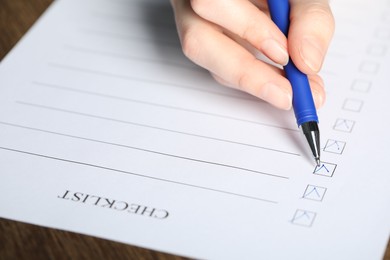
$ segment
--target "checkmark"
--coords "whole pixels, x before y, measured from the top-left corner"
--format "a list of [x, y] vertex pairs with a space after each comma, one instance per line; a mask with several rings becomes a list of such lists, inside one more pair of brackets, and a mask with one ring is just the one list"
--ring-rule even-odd
[[303, 195], [302, 198], [312, 200], [318, 201], [322, 201], [325, 195], [327, 188], [313, 185], [307, 185], [307, 186]]
[[346, 143], [346, 142], [329, 139], [326, 143], [324, 149], [323, 147], [323, 151], [332, 153], [341, 154], [342, 154], [343, 151], [345, 147]]
[[337, 131], [348, 132], [352, 132], [352, 130], [355, 124], [355, 121], [351, 120], [343, 119], [337, 119], [333, 127], [333, 129]]
[[313, 174], [320, 175], [328, 177], [332, 177], [335, 171], [337, 165], [335, 164], [323, 162], [319, 165], [321, 166], [316, 166], [313, 172]]
[[315, 219], [317, 213], [309, 211], [300, 209], [297, 209], [292, 219], [291, 218], [291, 223], [297, 225], [309, 227], [311, 227]]

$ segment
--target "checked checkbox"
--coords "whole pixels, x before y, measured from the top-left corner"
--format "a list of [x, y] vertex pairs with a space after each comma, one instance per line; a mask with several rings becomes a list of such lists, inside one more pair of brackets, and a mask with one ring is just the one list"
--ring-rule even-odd
[[338, 165], [330, 163], [323, 162], [319, 165], [321, 166], [316, 166], [313, 172], [313, 174], [318, 175], [329, 177], [332, 177], [336, 169], [336, 166]]

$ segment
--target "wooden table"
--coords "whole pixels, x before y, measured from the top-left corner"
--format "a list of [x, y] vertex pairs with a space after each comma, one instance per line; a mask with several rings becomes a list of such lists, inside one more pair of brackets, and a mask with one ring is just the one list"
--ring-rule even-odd
[[[186, 258], [149, 250], [93, 237], [54, 229], [45, 228], [33, 225], [8, 220], [4, 219], [0, 219], [0, 259], [157, 259], [168, 260], [173, 259], [177, 260]], [[0, 61], [4, 57], [34, 22], [50, 4], [53, 0], [0, 0]], [[388, 245], [384, 260], [390, 260], [390, 244]]]

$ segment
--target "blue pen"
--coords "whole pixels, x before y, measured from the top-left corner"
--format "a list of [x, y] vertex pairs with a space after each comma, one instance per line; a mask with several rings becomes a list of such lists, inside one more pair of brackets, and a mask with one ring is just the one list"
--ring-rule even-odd
[[[288, 63], [284, 68], [285, 73], [292, 86], [293, 96], [293, 107], [298, 126], [302, 128], [304, 134], [309, 144], [311, 150], [318, 166], [320, 165], [320, 138], [318, 124], [318, 119], [309, 83], [307, 76], [296, 68], [291, 59], [290, 59]], [[289, 27], [289, 20], [290, 9], [289, 0], [268, 0], [268, 5], [272, 20], [284, 34], [287, 38]]]

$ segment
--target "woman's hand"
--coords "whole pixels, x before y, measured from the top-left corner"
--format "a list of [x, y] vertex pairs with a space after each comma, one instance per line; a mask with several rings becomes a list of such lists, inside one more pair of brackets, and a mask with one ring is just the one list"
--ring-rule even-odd
[[288, 62], [289, 56], [300, 70], [308, 75], [316, 107], [321, 107], [325, 100], [325, 93], [322, 79], [317, 74], [320, 70], [334, 31], [334, 20], [327, 0], [290, 0], [291, 7], [290, 14], [290, 26], [288, 40], [272, 21], [269, 15], [266, 0], [170, 0], [175, 12], [177, 28], [185, 55], [194, 62], [208, 70], [218, 82], [224, 85], [240, 89], [262, 99], [279, 108], [287, 110], [291, 108], [292, 102], [292, 91], [290, 83], [283, 75], [283, 71], [279, 68], [256, 58], [254, 52], [259, 52], [266, 56], [276, 64], [284, 65]]

